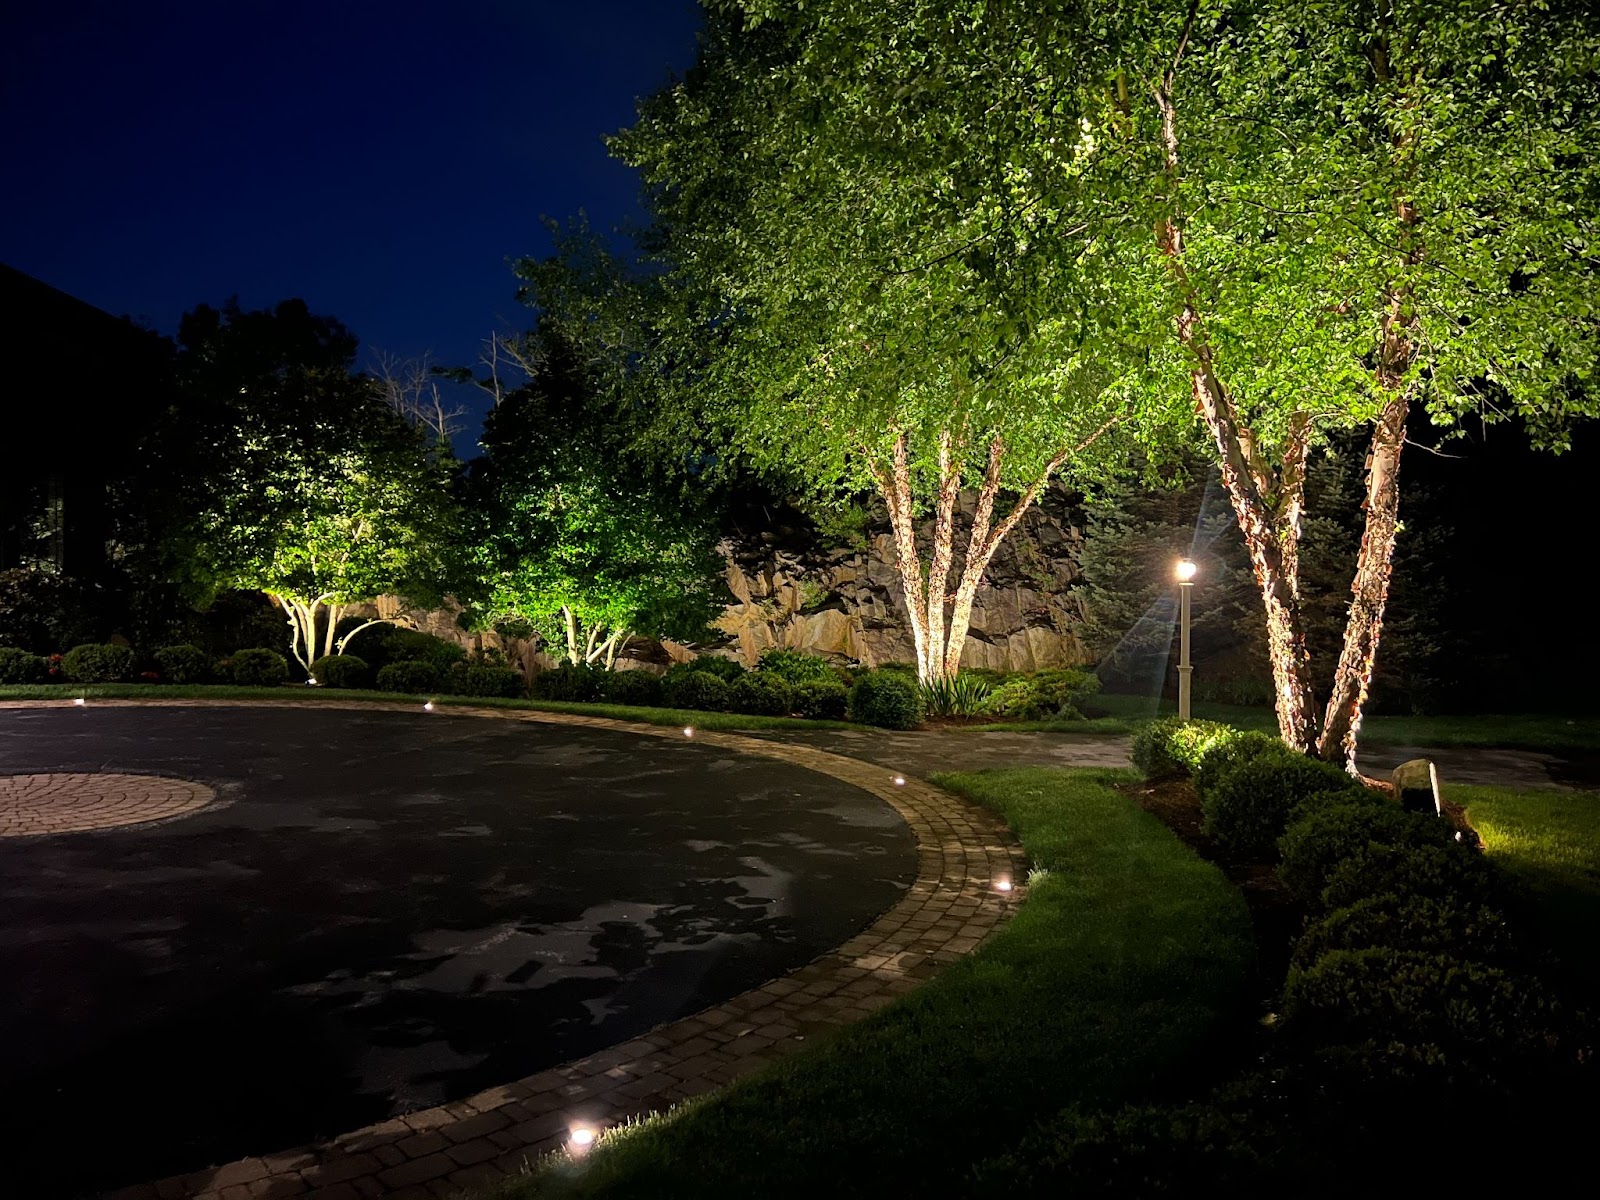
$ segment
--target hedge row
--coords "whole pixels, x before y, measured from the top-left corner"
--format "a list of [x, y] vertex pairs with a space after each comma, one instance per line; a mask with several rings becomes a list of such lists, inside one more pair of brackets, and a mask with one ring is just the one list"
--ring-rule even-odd
[[1328, 1195], [1375, 1187], [1387, 1195], [1424, 1181], [1431, 1189], [1484, 1184], [1497, 1167], [1527, 1183], [1528, 1153], [1494, 1162], [1453, 1149], [1465, 1127], [1489, 1132], [1499, 1145], [1516, 1145], [1520, 1136], [1556, 1143], [1592, 1088], [1591, 1030], [1545, 983], [1515, 918], [1516, 899], [1505, 879], [1441, 817], [1404, 812], [1393, 801], [1255, 736], [1208, 725], [1192, 729], [1165, 722], [1141, 732], [1140, 756], [1147, 771], [1192, 774], [1214, 836], [1231, 848], [1278, 861], [1278, 876], [1307, 911], [1308, 921], [1296, 944], [1262, 1067], [1191, 1104], [1134, 1106], [1115, 1113], [1065, 1112], [1015, 1152], [984, 1166], [979, 1175], [999, 1193], [1129, 1195], [1226, 1192]]

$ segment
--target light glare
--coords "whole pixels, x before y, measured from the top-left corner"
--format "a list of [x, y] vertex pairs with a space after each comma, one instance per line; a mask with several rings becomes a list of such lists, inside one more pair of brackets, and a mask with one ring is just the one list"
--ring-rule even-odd
[[905, 777], [901, 775], [894, 775], [892, 779], [893, 784], [898, 787], [904, 786], [906, 783]]
[[1182, 559], [1176, 564], [1175, 573], [1178, 580], [1186, 583], [1191, 581], [1197, 573], [1198, 568], [1196, 563], [1188, 559]]
[[1008, 878], [999, 878], [994, 883], [995, 890], [1003, 893], [1007, 893], [1013, 891], [1013, 882]]
[[86, 702], [84, 698], [80, 697], [76, 697], [73, 702], [75, 706], [85, 706]]
[[425, 711], [430, 712], [434, 711], [435, 705], [431, 700], [424, 703], [423, 707]]
[[569, 1143], [574, 1150], [581, 1152], [591, 1146], [596, 1141], [597, 1132], [594, 1128], [586, 1126], [575, 1126], [570, 1129]]
[[686, 738], [692, 738], [695, 732], [694, 727], [690, 726], [688, 727], [684, 727], [683, 734]]

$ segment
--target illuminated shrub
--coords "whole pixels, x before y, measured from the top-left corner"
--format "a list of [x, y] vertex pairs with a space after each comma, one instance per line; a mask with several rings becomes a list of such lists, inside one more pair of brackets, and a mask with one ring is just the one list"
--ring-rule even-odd
[[928, 682], [918, 682], [918, 689], [926, 713], [938, 716], [969, 716], [988, 711], [987, 705], [994, 689], [993, 683], [970, 672], [964, 671], [955, 676]]
[[840, 720], [845, 718], [848, 710], [849, 693], [842, 683], [835, 681], [817, 681], [798, 685], [795, 689], [794, 710], [801, 717], [824, 720]]
[[605, 701], [616, 704], [638, 706], [659, 706], [662, 702], [662, 679], [650, 671], [639, 669], [621, 671], [613, 670], [602, 674], [602, 696]]
[[923, 704], [914, 680], [895, 671], [874, 671], [862, 675], [856, 682], [850, 694], [849, 711], [854, 721], [884, 728], [902, 730], [915, 728], [923, 720]]
[[731, 658], [713, 655], [701, 655], [685, 663], [675, 664], [667, 672], [668, 676], [692, 672], [712, 674], [730, 684], [748, 673], [738, 661]]
[[443, 681], [443, 673], [434, 663], [424, 660], [392, 662], [378, 670], [375, 681], [377, 690], [411, 694], [425, 694], [440, 691]]
[[1202, 799], [1223, 776], [1235, 768], [1261, 757], [1272, 756], [1285, 760], [1300, 756], [1286, 746], [1279, 736], [1258, 731], [1235, 731], [1207, 748], [1194, 768], [1193, 784]]
[[1265, 858], [1272, 856], [1295, 808], [1303, 799], [1321, 793], [1337, 793], [1363, 787], [1338, 767], [1300, 755], [1262, 754], [1227, 771], [1201, 799], [1205, 832], [1234, 853]]
[[795, 686], [808, 683], [837, 680], [837, 673], [827, 660], [820, 656], [794, 650], [773, 648], [763, 652], [759, 658], [756, 669], [759, 674], [775, 676]]
[[1055, 717], [1072, 718], [1080, 715], [1078, 704], [1099, 691], [1100, 682], [1097, 677], [1084, 671], [1064, 669], [1010, 676], [989, 693], [983, 703], [983, 711], [995, 716], [1026, 720], [1040, 720]]
[[0, 685], [19, 685], [45, 683], [49, 677], [48, 663], [45, 657], [10, 647], [0, 647]]
[[134, 657], [131, 647], [110, 644], [84, 644], [71, 649], [63, 657], [61, 666], [63, 675], [68, 681], [78, 683], [109, 683], [125, 678], [132, 672]]
[[427, 661], [441, 671], [447, 670], [456, 663], [464, 661], [468, 655], [461, 645], [425, 632], [397, 627], [377, 627], [359, 635], [358, 642], [372, 637], [372, 643], [362, 647], [363, 655], [380, 668], [388, 663]]
[[350, 689], [365, 687], [371, 674], [369, 664], [361, 657], [352, 654], [323, 656], [311, 664], [311, 676], [323, 687]]
[[[1408, 847], [1445, 845], [1453, 841], [1454, 829], [1441, 818], [1406, 812], [1369, 789], [1363, 789], [1371, 801], [1347, 789], [1332, 793], [1323, 793], [1303, 801], [1279, 843], [1280, 856], [1279, 876], [1302, 901], [1317, 901], [1340, 863], [1375, 843]], [[1312, 804], [1319, 799], [1328, 801], [1315, 808]]]
[[1193, 774], [1207, 755], [1220, 746], [1241, 736], [1241, 731], [1220, 723], [1168, 717], [1141, 725], [1133, 734], [1131, 751], [1134, 764], [1149, 780], [1172, 778]]
[[774, 675], [748, 672], [731, 685], [731, 709], [736, 712], [757, 715], [784, 716], [792, 712], [794, 705], [794, 689], [787, 681]]
[[159, 648], [153, 656], [164, 682], [177, 685], [207, 682], [213, 677], [215, 666], [210, 655], [196, 646], [186, 644]]
[[713, 711], [728, 711], [732, 702], [732, 687], [720, 674], [699, 670], [669, 671], [662, 680], [663, 703], [669, 707]]
[[1474, 899], [1454, 897], [1401, 896], [1391, 893], [1367, 898], [1333, 912], [1309, 926], [1294, 947], [1294, 965], [1307, 968], [1330, 951], [1375, 948], [1443, 953], [1490, 963], [1511, 958], [1515, 948], [1514, 937], [1502, 914]]
[[538, 699], [561, 702], [593, 703], [601, 699], [604, 671], [587, 665], [567, 662], [541, 671], [533, 677], [530, 686], [531, 695]]
[[229, 673], [234, 683], [243, 686], [277, 686], [286, 682], [289, 676], [288, 660], [283, 655], [265, 648], [251, 648], [237, 651], [229, 661]]

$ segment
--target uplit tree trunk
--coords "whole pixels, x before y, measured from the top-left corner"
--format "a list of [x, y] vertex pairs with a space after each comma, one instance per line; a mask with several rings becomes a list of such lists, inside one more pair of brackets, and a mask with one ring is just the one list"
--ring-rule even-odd
[[952, 678], [958, 674], [976, 593], [999, 546], [1016, 527], [1064, 462], [1072, 455], [1086, 449], [1116, 422], [1115, 416], [1077, 445], [1062, 451], [1045, 466], [997, 525], [993, 521], [995, 504], [1001, 488], [1007, 446], [999, 436], [992, 438], [954, 594], [945, 592], [955, 560], [956, 514], [961, 487], [961, 444], [949, 433], [941, 435], [937, 460], [939, 474], [929, 558], [926, 573], [916, 539], [914, 498], [906, 435], [898, 435], [889, 465], [874, 464], [873, 473], [888, 508], [896, 549], [896, 562], [913, 634], [919, 679], [926, 684]]
[[1281, 736], [1287, 744], [1309, 754], [1317, 744], [1317, 721], [1298, 591], [1298, 542], [1310, 424], [1303, 414], [1295, 414], [1286, 437], [1283, 466], [1275, 471], [1263, 461], [1251, 430], [1244, 425], [1220, 375], [1184, 259], [1183, 215], [1180, 201], [1179, 152], [1174, 85], [1176, 71], [1186, 49], [1197, 8], [1192, 6], [1171, 64], [1155, 89], [1170, 194], [1168, 215], [1156, 226], [1157, 242], [1182, 302], [1175, 332], [1192, 359], [1192, 385], [1197, 410], [1204, 420], [1219, 458], [1221, 480], [1229, 496], [1263, 598], [1276, 713]]
[[608, 670], [613, 669], [617, 655], [631, 638], [626, 629], [616, 627], [607, 635], [605, 622], [596, 622], [590, 625], [586, 634], [580, 632], [581, 621], [569, 604], [561, 607], [564, 631], [565, 655], [571, 665], [593, 665], [599, 661]]

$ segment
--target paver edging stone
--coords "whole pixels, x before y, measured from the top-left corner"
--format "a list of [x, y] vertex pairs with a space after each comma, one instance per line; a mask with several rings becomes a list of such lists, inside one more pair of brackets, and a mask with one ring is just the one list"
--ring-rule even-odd
[[[451, 1103], [413, 1112], [306, 1147], [239, 1161], [113, 1192], [107, 1200], [243, 1200], [446, 1197], [494, 1183], [565, 1143], [572, 1124], [604, 1128], [725, 1085], [804, 1046], [808, 1036], [862, 1019], [976, 948], [1011, 915], [1022, 896], [1026, 861], [1013, 835], [997, 817], [923, 781], [827, 751], [728, 732], [693, 730], [694, 742], [784, 761], [854, 785], [889, 803], [909, 825], [917, 842], [917, 879], [893, 907], [836, 949], [755, 989], [605, 1050]], [[450, 705], [436, 709], [424, 720], [464, 716], [603, 729], [669, 739], [687, 739], [684, 730], [574, 714]], [[416, 712], [416, 707], [392, 702], [320, 701], [99, 699], [92, 706], [275, 707], [284, 705], [363, 711]], [[53, 701], [10, 701], [0, 708], [68, 707]]]

